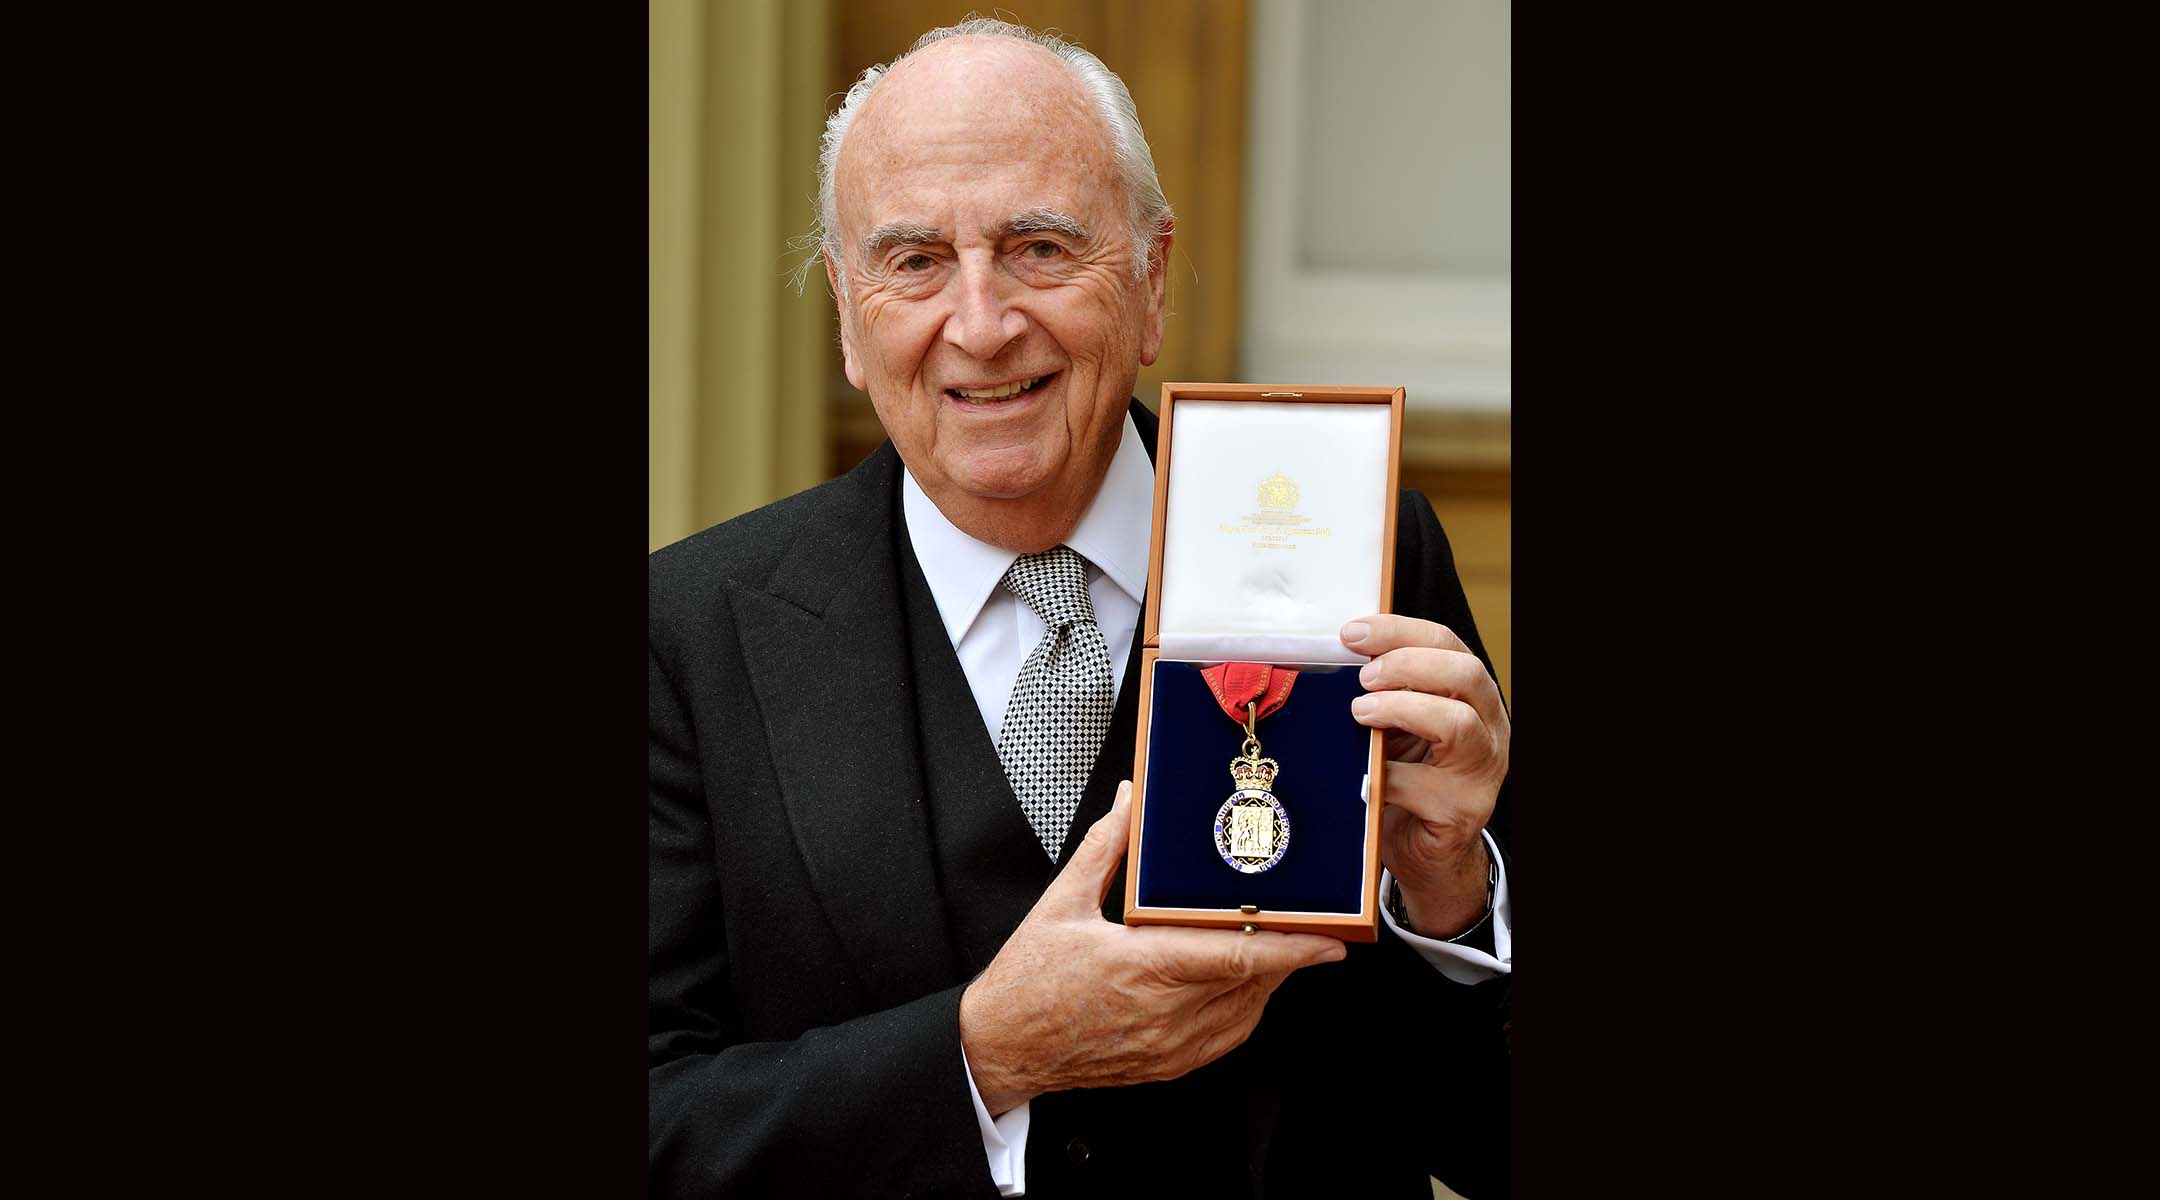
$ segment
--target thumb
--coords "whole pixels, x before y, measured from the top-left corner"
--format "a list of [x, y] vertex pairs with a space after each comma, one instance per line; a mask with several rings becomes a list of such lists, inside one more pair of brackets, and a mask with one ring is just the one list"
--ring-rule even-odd
[[1076, 911], [1094, 912], [1100, 908], [1116, 870], [1123, 862], [1128, 839], [1131, 782], [1121, 782], [1109, 812], [1092, 824], [1047, 890], [1045, 895], [1056, 895], [1060, 905]]

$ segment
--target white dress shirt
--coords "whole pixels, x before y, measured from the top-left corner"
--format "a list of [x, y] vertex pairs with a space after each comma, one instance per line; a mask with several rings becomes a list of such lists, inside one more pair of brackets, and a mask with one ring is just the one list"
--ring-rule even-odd
[[[1020, 597], [1001, 586], [1002, 578], [1018, 554], [977, 540], [954, 526], [928, 497], [910, 471], [901, 486], [907, 532], [993, 744], [1019, 670], [1047, 629]], [[1126, 666], [1144, 603], [1152, 517], [1154, 470], [1129, 413], [1119, 445], [1095, 499], [1064, 543], [1087, 559], [1090, 596], [1113, 668], [1113, 698], [1121, 692]], [[1512, 972], [1512, 952], [1506, 872], [1501, 864], [1494, 899], [1492, 954], [1404, 931], [1381, 906], [1382, 919], [1393, 932], [1450, 980], [1467, 985]], [[1019, 1196], [1025, 1191], [1025, 1146], [1030, 1115], [1027, 1102], [992, 1120], [968, 1069], [970, 1090], [991, 1173], [1002, 1196]], [[1379, 895], [1386, 897], [1391, 880], [1383, 869]], [[1497, 865], [1501, 858], [1487, 833], [1488, 851]]]

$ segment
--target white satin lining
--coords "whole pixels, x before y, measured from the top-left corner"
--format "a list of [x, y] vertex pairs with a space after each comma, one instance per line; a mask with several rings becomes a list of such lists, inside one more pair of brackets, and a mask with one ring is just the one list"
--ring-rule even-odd
[[1284, 664], [1363, 665], [1370, 658], [1350, 650], [1342, 643], [1339, 634], [1163, 633], [1159, 634], [1159, 657], [1165, 659], [1210, 663], [1230, 661]]

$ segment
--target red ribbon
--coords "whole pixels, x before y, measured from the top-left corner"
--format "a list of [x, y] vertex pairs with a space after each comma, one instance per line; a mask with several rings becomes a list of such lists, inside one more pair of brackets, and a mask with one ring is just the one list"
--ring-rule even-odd
[[1278, 710], [1286, 701], [1298, 674], [1295, 670], [1254, 663], [1223, 663], [1204, 669], [1200, 672], [1223, 711], [1242, 727], [1248, 720], [1248, 703], [1257, 702], [1257, 717], [1263, 718]]

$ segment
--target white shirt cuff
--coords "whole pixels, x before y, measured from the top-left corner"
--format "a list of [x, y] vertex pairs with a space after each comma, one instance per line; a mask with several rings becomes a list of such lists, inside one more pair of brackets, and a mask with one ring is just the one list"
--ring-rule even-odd
[[1024, 1102], [993, 1120], [989, 1114], [975, 1083], [963, 1049], [963, 1063], [991, 1177], [1002, 1197], [1018, 1197], [1025, 1191], [1025, 1148], [1030, 1119], [1029, 1104]]
[[1494, 953], [1489, 954], [1467, 945], [1433, 939], [1408, 931], [1395, 921], [1385, 901], [1393, 880], [1384, 867], [1380, 881], [1381, 916], [1387, 927], [1444, 976], [1454, 982], [1469, 985], [1512, 973], [1512, 946], [1508, 884], [1504, 861], [1488, 830], [1483, 835], [1497, 872], [1493, 901], [1492, 928]]

